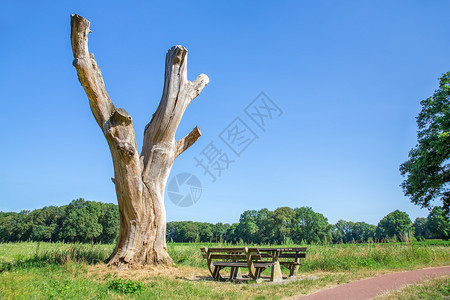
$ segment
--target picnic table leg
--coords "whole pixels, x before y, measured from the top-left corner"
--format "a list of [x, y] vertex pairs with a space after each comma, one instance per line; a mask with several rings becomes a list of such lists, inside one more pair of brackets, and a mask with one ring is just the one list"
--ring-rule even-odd
[[[292, 264], [290, 269], [290, 273], [289, 277], [293, 277], [297, 276], [298, 271], [299, 267], [298, 262], [299, 264], [299, 259], [297, 256], [294, 261], [294, 264]], [[297, 255], [299, 255], [299, 252], [296, 252]]]
[[283, 278], [282, 277], [281, 267], [279, 261], [280, 251], [274, 251], [272, 255], [273, 259], [273, 263], [274, 263], [271, 269], [271, 281], [274, 282], [281, 282]]
[[222, 278], [219, 273], [222, 268], [223, 267], [215, 266], [214, 267], [210, 254], [211, 256], [211, 254], [206, 246], [204, 249], [207, 261], [207, 265], [210, 272], [214, 280], [221, 280]]
[[230, 276], [230, 278], [231, 280], [240, 279], [242, 278], [242, 276], [240, 272], [239, 267], [231, 267]]
[[293, 264], [290, 269], [290, 273], [289, 277], [293, 277], [297, 276], [299, 267], [300, 266], [296, 265]]
[[247, 247], [244, 247], [244, 249], [247, 259], [248, 271], [249, 269], [249, 275], [252, 279], [256, 280], [257, 278], [257, 268], [254, 266], [250, 251], [249, 251]]
[[282, 280], [282, 274], [280, 264], [278, 260], [276, 260], [272, 267], [271, 272], [271, 281], [274, 282], [281, 282]]
[[[230, 280], [234, 280], [238, 278], [242, 278], [242, 277], [239, 271], [239, 267], [231, 267], [230, 276]], [[238, 260], [237, 259], [233, 259], [232, 262], [238, 262]], [[237, 253], [232, 253], [230, 254], [235, 254], [237, 255], [241, 253], [239, 252], [235, 252]]]
[[256, 278], [254, 279], [259, 279], [263, 270], [265, 269], [263, 268], [258, 268], [257, 267], [255, 276]]
[[222, 279], [222, 278], [220, 274], [220, 270], [224, 267], [220, 266], [215, 266], [214, 269], [213, 278], [218, 281]]

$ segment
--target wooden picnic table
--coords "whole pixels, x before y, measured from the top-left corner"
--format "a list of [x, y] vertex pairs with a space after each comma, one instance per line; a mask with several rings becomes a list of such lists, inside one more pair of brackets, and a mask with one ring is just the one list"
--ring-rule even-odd
[[[221, 248], [211, 248], [203, 247], [201, 249], [207, 261], [208, 267], [214, 279], [219, 280], [223, 279], [220, 275], [220, 270], [226, 267], [231, 267], [230, 279], [236, 279], [239, 275], [239, 268], [248, 268], [249, 272], [249, 276], [256, 280], [259, 279], [261, 274], [266, 268], [271, 267], [271, 275], [270, 280], [274, 282], [282, 281], [281, 264], [290, 270], [290, 277], [297, 275], [298, 269], [301, 264], [299, 261], [300, 258], [306, 258], [307, 247], [293, 247], [289, 248], [285, 247], [272, 248], [260, 247]], [[212, 261], [220, 258], [221, 261]]]
[[[290, 271], [290, 277], [297, 275], [299, 266], [301, 264], [299, 261], [300, 258], [305, 258], [307, 249], [306, 247], [296, 247], [294, 248], [257, 248], [260, 253], [261, 253], [263, 258], [268, 257], [272, 258], [273, 265], [271, 271], [271, 277], [272, 281], [281, 281], [282, 279], [281, 265], [287, 267]], [[289, 261], [281, 260], [279, 259], [294, 259], [293, 261]]]

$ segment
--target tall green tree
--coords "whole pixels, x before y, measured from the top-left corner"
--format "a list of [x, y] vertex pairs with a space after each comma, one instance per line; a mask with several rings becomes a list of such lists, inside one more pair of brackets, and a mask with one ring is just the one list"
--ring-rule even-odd
[[58, 224], [60, 220], [64, 215], [64, 211], [62, 208], [54, 206], [50, 206], [39, 209], [34, 210], [28, 214], [28, 223], [30, 227], [30, 234], [29, 238], [34, 241], [49, 241], [53, 240], [57, 237], [58, 231]]
[[268, 243], [270, 240], [271, 235], [272, 227], [270, 223], [270, 220], [273, 214], [273, 212], [268, 210], [267, 208], [263, 208], [257, 212], [256, 221], [256, 223], [258, 230], [256, 233], [255, 242], [260, 243]]
[[400, 166], [400, 171], [402, 175], [407, 177], [402, 184], [405, 195], [409, 197], [412, 202], [423, 207], [429, 207], [432, 200], [438, 200], [442, 201], [444, 209], [447, 213], [449, 212], [450, 198], [450, 191], [448, 187], [450, 180], [450, 89], [450, 72], [447, 72], [440, 78], [439, 87], [431, 97], [421, 101], [422, 108], [417, 118], [418, 134], [418, 143], [409, 153], [409, 159]]
[[352, 240], [359, 243], [363, 243], [367, 242], [372, 241], [375, 236], [376, 228], [378, 228], [374, 225], [369, 224], [364, 222], [357, 222], [353, 224], [352, 229]]
[[225, 224], [224, 224], [220, 222], [214, 225], [213, 224], [213, 229], [214, 241], [216, 242], [223, 241], [225, 235], [227, 231], [227, 225], [229, 226], [229, 224]]
[[103, 228], [99, 222], [99, 219], [102, 213], [99, 203], [91, 201], [86, 201], [81, 198], [72, 201], [66, 208], [66, 212], [65, 219], [63, 220], [60, 234], [61, 240], [73, 242], [75, 241], [88, 242], [98, 242], [98, 237], [102, 234]]
[[101, 203], [102, 209], [101, 214], [99, 217], [98, 222], [102, 227], [102, 232], [99, 238], [100, 242], [105, 243], [113, 243], [118, 236], [120, 224], [120, 219], [118, 206], [114, 204], [110, 203]]
[[431, 237], [430, 232], [427, 225], [427, 218], [419, 217], [417, 218], [416, 218], [413, 224], [414, 232], [414, 236], [417, 238], [424, 238], [426, 239]]
[[[25, 219], [26, 215], [24, 216], [14, 212], [0, 212], [0, 242], [6, 242], [19, 241], [23, 234], [20, 230], [24, 229], [22, 225], [17, 231], [17, 224], [19, 218], [23, 220]], [[20, 234], [20, 236], [17, 235]]]
[[270, 217], [269, 222], [271, 229], [271, 242], [274, 242], [278, 244], [282, 243], [288, 239], [289, 237], [292, 241], [293, 235], [295, 212], [292, 208], [286, 207], [280, 207], [273, 212]]
[[334, 226], [333, 224], [332, 233], [332, 237], [333, 243], [347, 243], [352, 241], [352, 232], [354, 223], [343, 220], [339, 220]]
[[399, 242], [403, 240], [406, 234], [412, 233], [412, 223], [408, 215], [404, 212], [398, 211], [400, 210], [396, 210], [387, 215], [378, 223], [376, 231], [376, 235], [377, 239], [382, 240], [388, 238], [392, 238], [396, 237]]
[[235, 230], [235, 235], [236, 235], [245, 242], [250, 243], [251, 243], [255, 242], [256, 238], [256, 233], [258, 232], [257, 221], [257, 211], [255, 210], [247, 210], [242, 213], [240, 217], [239, 223]]
[[430, 213], [427, 218], [427, 227], [430, 232], [432, 238], [436, 238], [449, 240], [450, 236], [450, 223], [445, 215], [444, 210], [440, 207], [436, 206]]
[[332, 241], [332, 225], [328, 223], [328, 219], [321, 214], [313, 211], [311, 207], [302, 207], [294, 209], [295, 214], [293, 222], [293, 231], [294, 229], [293, 238], [294, 242], [299, 243], [305, 240], [307, 243], [330, 242]]

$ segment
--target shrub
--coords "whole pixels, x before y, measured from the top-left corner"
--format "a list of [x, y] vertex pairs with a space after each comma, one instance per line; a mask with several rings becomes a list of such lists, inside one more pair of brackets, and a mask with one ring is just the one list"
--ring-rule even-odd
[[110, 281], [109, 280], [108, 289], [113, 291], [125, 294], [134, 294], [134, 293], [142, 291], [144, 287], [144, 284], [138, 281], [134, 281], [129, 279], [115, 278]]

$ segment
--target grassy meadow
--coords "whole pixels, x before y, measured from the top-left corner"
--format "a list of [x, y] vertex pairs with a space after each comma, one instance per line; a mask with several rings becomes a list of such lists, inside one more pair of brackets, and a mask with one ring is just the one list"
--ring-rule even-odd
[[[50, 298], [83, 299], [135, 299], [139, 298], [156, 299], [185, 299], [208, 298], [231, 299], [275, 299], [290, 298], [324, 288], [363, 278], [401, 270], [406, 270], [450, 264], [450, 241], [426, 241], [407, 243], [315, 245], [307, 245], [308, 251], [307, 258], [303, 260], [304, 265], [300, 267], [299, 276], [294, 280], [287, 280], [281, 284], [247, 282], [249, 283], [216, 282], [210, 280], [205, 261], [202, 257], [199, 247], [230, 246], [225, 244], [193, 243], [168, 243], [169, 253], [177, 265], [170, 267], [148, 267], [118, 271], [114, 268], [107, 267], [102, 263], [113, 250], [114, 245], [49, 243], [24, 242], [0, 244], [0, 299]], [[299, 246], [287, 244], [281, 246]]]

